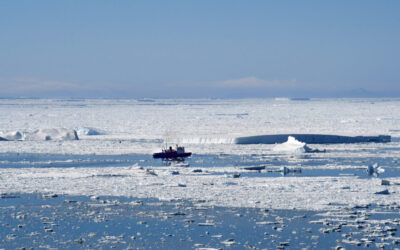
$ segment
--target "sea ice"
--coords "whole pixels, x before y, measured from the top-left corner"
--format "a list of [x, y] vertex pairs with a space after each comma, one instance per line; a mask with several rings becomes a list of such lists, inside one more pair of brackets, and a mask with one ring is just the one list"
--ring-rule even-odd
[[[326, 135], [345, 135], [354, 141], [356, 135], [376, 135], [389, 133], [394, 142], [399, 142], [400, 132], [397, 125], [400, 115], [392, 111], [400, 108], [399, 99], [374, 99], [372, 104], [371, 99], [314, 99], [310, 101], [294, 102], [290, 101], [284, 102], [271, 99], [199, 100], [192, 99], [180, 100], [169, 99], [165, 100], [158, 99], [148, 103], [139, 102], [135, 100], [88, 99], [75, 101], [50, 99], [1, 99], [0, 104], [0, 131], [32, 131], [45, 128], [91, 128], [104, 134], [95, 136], [85, 135], [85, 129], [81, 130], [83, 140], [60, 143], [29, 141], [22, 143], [0, 143], [0, 152], [52, 153], [79, 154], [149, 154], [160, 148], [166, 139], [171, 145], [177, 143], [189, 147], [195, 154], [262, 154], [271, 149], [271, 145], [263, 143], [284, 143], [289, 135], [306, 144], [318, 143], [317, 139], [334, 139], [338, 143], [337, 136], [322, 136]], [[234, 115], [215, 115], [217, 114], [247, 114], [243, 120]], [[340, 123], [340, 120], [356, 119], [358, 123]], [[380, 143], [372, 145], [364, 145], [361, 147], [384, 147]], [[338, 144], [326, 146], [331, 148], [344, 147]], [[359, 144], [344, 146], [347, 148], [356, 146], [360, 148]], [[386, 118], [378, 121], [377, 116]], [[298, 136], [307, 135], [306, 139]]]
[[[261, 177], [253, 178], [244, 176], [236, 179], [213, 173], [211, 168], [208, 175], [192, 174], [191, 169], [167, 167], [157, 167], [157, 174], [152, 170], [147, 171], [136, 167], [72, 168], [0, 168], [0, 193], [37, 193], [39, 189], [41, 193], [52, 194], [99, 196], [122, 196], [142, 198], [154, 198], [162, 200], [187, 200], [207, 206], [246, 207], [254, 207], [280, 209], [322, 210], [335, 211], [342, 207], [351, 207], [369, 204], [398, 204], [400, 191], [400, 185], [390, 186], [390, 195], [372, 195], [382, 191], [381, 180], [377, 178], [331, 177]], [[399, 182], [399, 178], [387, 178], [391, 183]], [[171, 171], [179, 171], [180, 175], [171, 175]], [[237, 171], [236, 167], [230, 167], [229, 172]], [[226, 185], [228, 181], [237, 185]], [[346, 185], [351, 189], [341, 189]]]
[[[141, 198], [158, 198], [163, 200], [186, 199], [196, 202], [204, 199], [204, 205], [297, 209], [333, 210], [339, 207], [360, 206], [367, 204], [398, 204], [400, 191], [399, 178], [390, 176], [391, 168], [398, 168], [398, 159], [400, 131], [398, 127], [400, 113], [392, 112], [400, 107], [399, 99], [359, 99], [315, 99], [301, 102], [281, 101], [270, 99], [222, 100], [156, 100], [144, 103], [133, 100], [115, 100], [93, 99], [75, 101], [43, 99], [0, 99], [0, 131], [35, 131], [29, 133], [11, 134], [11, 139], [23, 138], [27, 141], [5, 141], [0, 143], [0, 153], [5, 154], [0, 171], [0, 193], [36, 193], [91, 195], [99, 196], [108, 195], [135, 196]], [[184, 168], [172, 165], [167, 167], [153, 166], [148, 161], [144, 167], [122, 168], [105, 166], [101, 163], [85, 168], [77, 161], [76, 165], [68, 163], [65, 167], [58, 163], [50, 168], [39, 168], [34, 161], [26, 164], [14, 163], [7, 159], [7, 154], [22, 153], [32, 154], [113, 155], [117, 156], [140, 154], [150, 158], [154, 149], [159, 149], [166, 136], [170, 144], [182, 143], [195, 154], [189, 163], [198, 168], [207, 157], [215, 157], [217, 163], [219, 157], [244, 156], [232, 161], [232, 166], [218, 166], [205, 162], [202, 173], [193, 174], [191, 167]], [[300, 165], [304, 173], [311, 168], [340, 170], [365, 167], [370, 162], [378, 162], [386, 167], [385, 178], [390, 184], [390, 195], [372, 195], [382, 190], [381, 180], [377, 178], [363, 178], [341, 175], [333, 177], [305, 177], [301, 176], [269, 177], [267, 173], [251, 173], [242, 167], [250, 168], [258, 165], [245, 161], [248, 155], [258, 156], [268, 168], [278, 169], [286, 165], [288, 170]], [[305, 151], [307, 144], [326, 142], [328, 154], [288, 156], [270, 153], [275, 143], [286, 143], [290, 135], [301, 144], [300, 149]], [[390, 137], [358, 137], [354, 135], [377, 135], [389, 133], [393, 140], [388, 143], [342, 144], [337, 143], [369, 141], [388, 142]], [[45, 128], [77, 128], [83, 139], [78, 141], [78, 133], [70, 129], [45, 130]], [[92, 136], [89, 127], [104, 134]], [[215, 114], [244, 114], [240, 120], [237, 115], [219, 115]], [[180, 175], [172, 175], [170, 171], [179, 171]], [[354, 119], [358, 123], [340, 121]], [[145, 171], [150, 166], [157, 170]], [[234, 173], [241, 177], [232, 179]], [[227, 185], [228, 181], [238, 185]], [[347, 137], [334, 136], [336, 133]], [[177, 186], [185, 183], [185, 188]], [[377, 116], [386, 118], [377, 120]], [[57, 140], [68, 140], [61, 143]]]

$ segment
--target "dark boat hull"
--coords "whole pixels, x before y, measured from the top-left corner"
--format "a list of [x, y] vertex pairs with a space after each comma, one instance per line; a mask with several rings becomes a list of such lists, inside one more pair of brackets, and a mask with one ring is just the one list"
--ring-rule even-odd
[[153, 158], [173, 159], [178, 158], [182, 158], [191, 156], [192, 153], [189, 152], [185, 153], [167, 152], [161, 152], [159, 153], [155, 153], [153, 154]]

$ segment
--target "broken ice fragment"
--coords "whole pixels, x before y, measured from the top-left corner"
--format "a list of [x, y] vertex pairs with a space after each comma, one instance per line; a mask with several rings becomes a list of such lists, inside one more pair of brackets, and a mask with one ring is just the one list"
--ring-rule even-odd
[[388, 189], [385, 189], [385, 190], [378, 192], [374, 193], [376, 194], [383, 195], [389, 195], [389, 193]]

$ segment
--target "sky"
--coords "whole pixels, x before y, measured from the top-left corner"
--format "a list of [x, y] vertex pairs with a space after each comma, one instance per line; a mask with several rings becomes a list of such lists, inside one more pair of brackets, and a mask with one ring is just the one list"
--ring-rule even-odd
[[22, 1], [0, 0], [0, 98], [212, 98], [331, 97], [400, 97], [400, 1], [394, 0], [379, 1], [361, 0], [313, 1], [256, 1], [215, 0], [155, 1], [52, 0]]

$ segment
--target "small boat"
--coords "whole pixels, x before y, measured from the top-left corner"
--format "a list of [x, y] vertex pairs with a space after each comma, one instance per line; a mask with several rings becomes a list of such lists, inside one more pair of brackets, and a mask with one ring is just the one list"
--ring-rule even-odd
[[241, 169], [247, 170], [251, 170], [251, 171], [255, 170], [256, 171], [260, 171], [265, 169], [265, 166], [250, 166], [248, 167], [244, 167]]
[[185, 151], [184, 147], [183, 147], [176, 145], [175, 149], [170, 146], [168, 149], [163, 149], [162, 152], [155, 153], [153, 154], [153, 158], [172, 159], [178, 159], [191, 156], [192, 153], [190, 152], [185, 152]]

